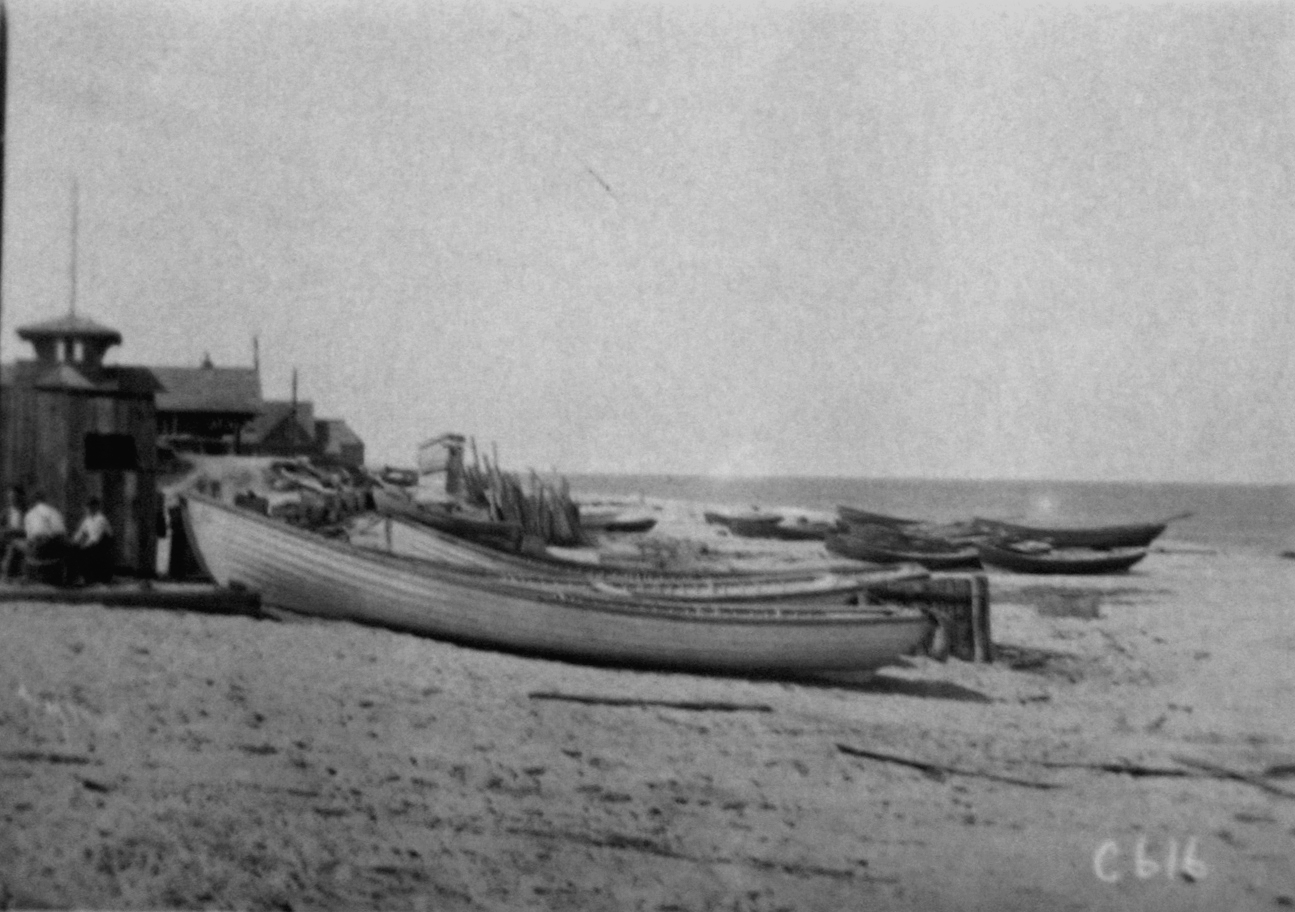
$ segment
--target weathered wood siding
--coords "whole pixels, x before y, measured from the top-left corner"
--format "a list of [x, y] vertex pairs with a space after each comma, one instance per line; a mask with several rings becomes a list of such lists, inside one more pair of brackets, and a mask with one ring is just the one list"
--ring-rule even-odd
[[[83, 516], [88, 497], [99, 496], [116, 535], [119, 568], [148, 576], [155, 568], [158, 497], [156, 489], [156, 414], [151, 397], [125, 397], [14, 385], [0, 390], [0, 430], [3, 434], [0, 470], [5, 485], [20, 484], [29, 492], [41, 489], [65, 515], [71, 531]], [[137, 469], [89, 470], [86, 463], [86, 434], [117, 434], [129, 436], [134, 442], [137, 459]]]

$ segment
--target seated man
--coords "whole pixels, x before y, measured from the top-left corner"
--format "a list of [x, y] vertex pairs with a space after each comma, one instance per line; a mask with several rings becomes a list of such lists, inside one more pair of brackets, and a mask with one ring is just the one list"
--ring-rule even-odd
[[49, 504], [41, 492], [36, 492], [32, 499], [32, 506], [24, 516], [24, 529], [26, 541], [24, 557], [29, 574], [41, 575], [45, 572], [61, 579], [67, 548], [66, 530], [62, 515], [56, 508]]
[[99, 498], [93, 496], [88, 500], [86, 514], [72, 539], [72, 577], [88, 583], [105, 582], [112, 578], [114, 557], [111, 525], [102, 511], [102, 504]]

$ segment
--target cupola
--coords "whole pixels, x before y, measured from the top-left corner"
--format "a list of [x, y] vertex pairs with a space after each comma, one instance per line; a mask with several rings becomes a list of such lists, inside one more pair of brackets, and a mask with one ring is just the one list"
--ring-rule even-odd
[[18, 328], [17, 335], [34, 346], [37, 360], [44, 363], [56, 364], [61, 363], [101, 366], [107, 349], [122, 342], [122, 335], [115, 330], [101, 325], [81, 315], [72, 312], [58, 318]]

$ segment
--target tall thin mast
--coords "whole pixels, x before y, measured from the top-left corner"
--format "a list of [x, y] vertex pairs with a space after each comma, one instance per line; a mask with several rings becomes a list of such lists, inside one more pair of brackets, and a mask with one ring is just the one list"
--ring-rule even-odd
[[[3, 229], [4, 213], [3, 196], [5, 169], [4, 165], [5, 137], [5, 115], [7, 104], [7, 63], [8, 53], [7, 10], [4, 3], [0, 0], [0, 251], [3, 251]], [[0, 483], [8, 484], [10, 469], [7, 456], [8, 452], [7, 441], [1, 438], [7, 437], [5, 416], [0, 415]], [[0, 286], [3, 285], [3, 272], [0, 268]]]
[[72, 209], [70, 259], [69, 265], [70, 277], [70, 310], [71, 314], [76, 314], [77, 292], [77, 259], [79, 208], [79, 199], [78, 184], [75, 176], [72, 181]]

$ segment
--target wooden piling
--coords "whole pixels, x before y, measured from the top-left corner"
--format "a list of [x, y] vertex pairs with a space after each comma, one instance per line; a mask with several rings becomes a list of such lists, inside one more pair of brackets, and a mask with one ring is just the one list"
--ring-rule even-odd
[[[932, 639], [938, 650], [961, 660], [987, 663], [993, 660], [990, 619], [990, 597], [987, 577], [983, 574], [938, 573], [926, 579], [893, 584], [870, 590], [871, 597], [878, 602], [903, 604], [924, 609], [939, 623], [942, 635]], [[935, 654], [928, 644], [928, 652], [938, 659], [944, 656]]]

